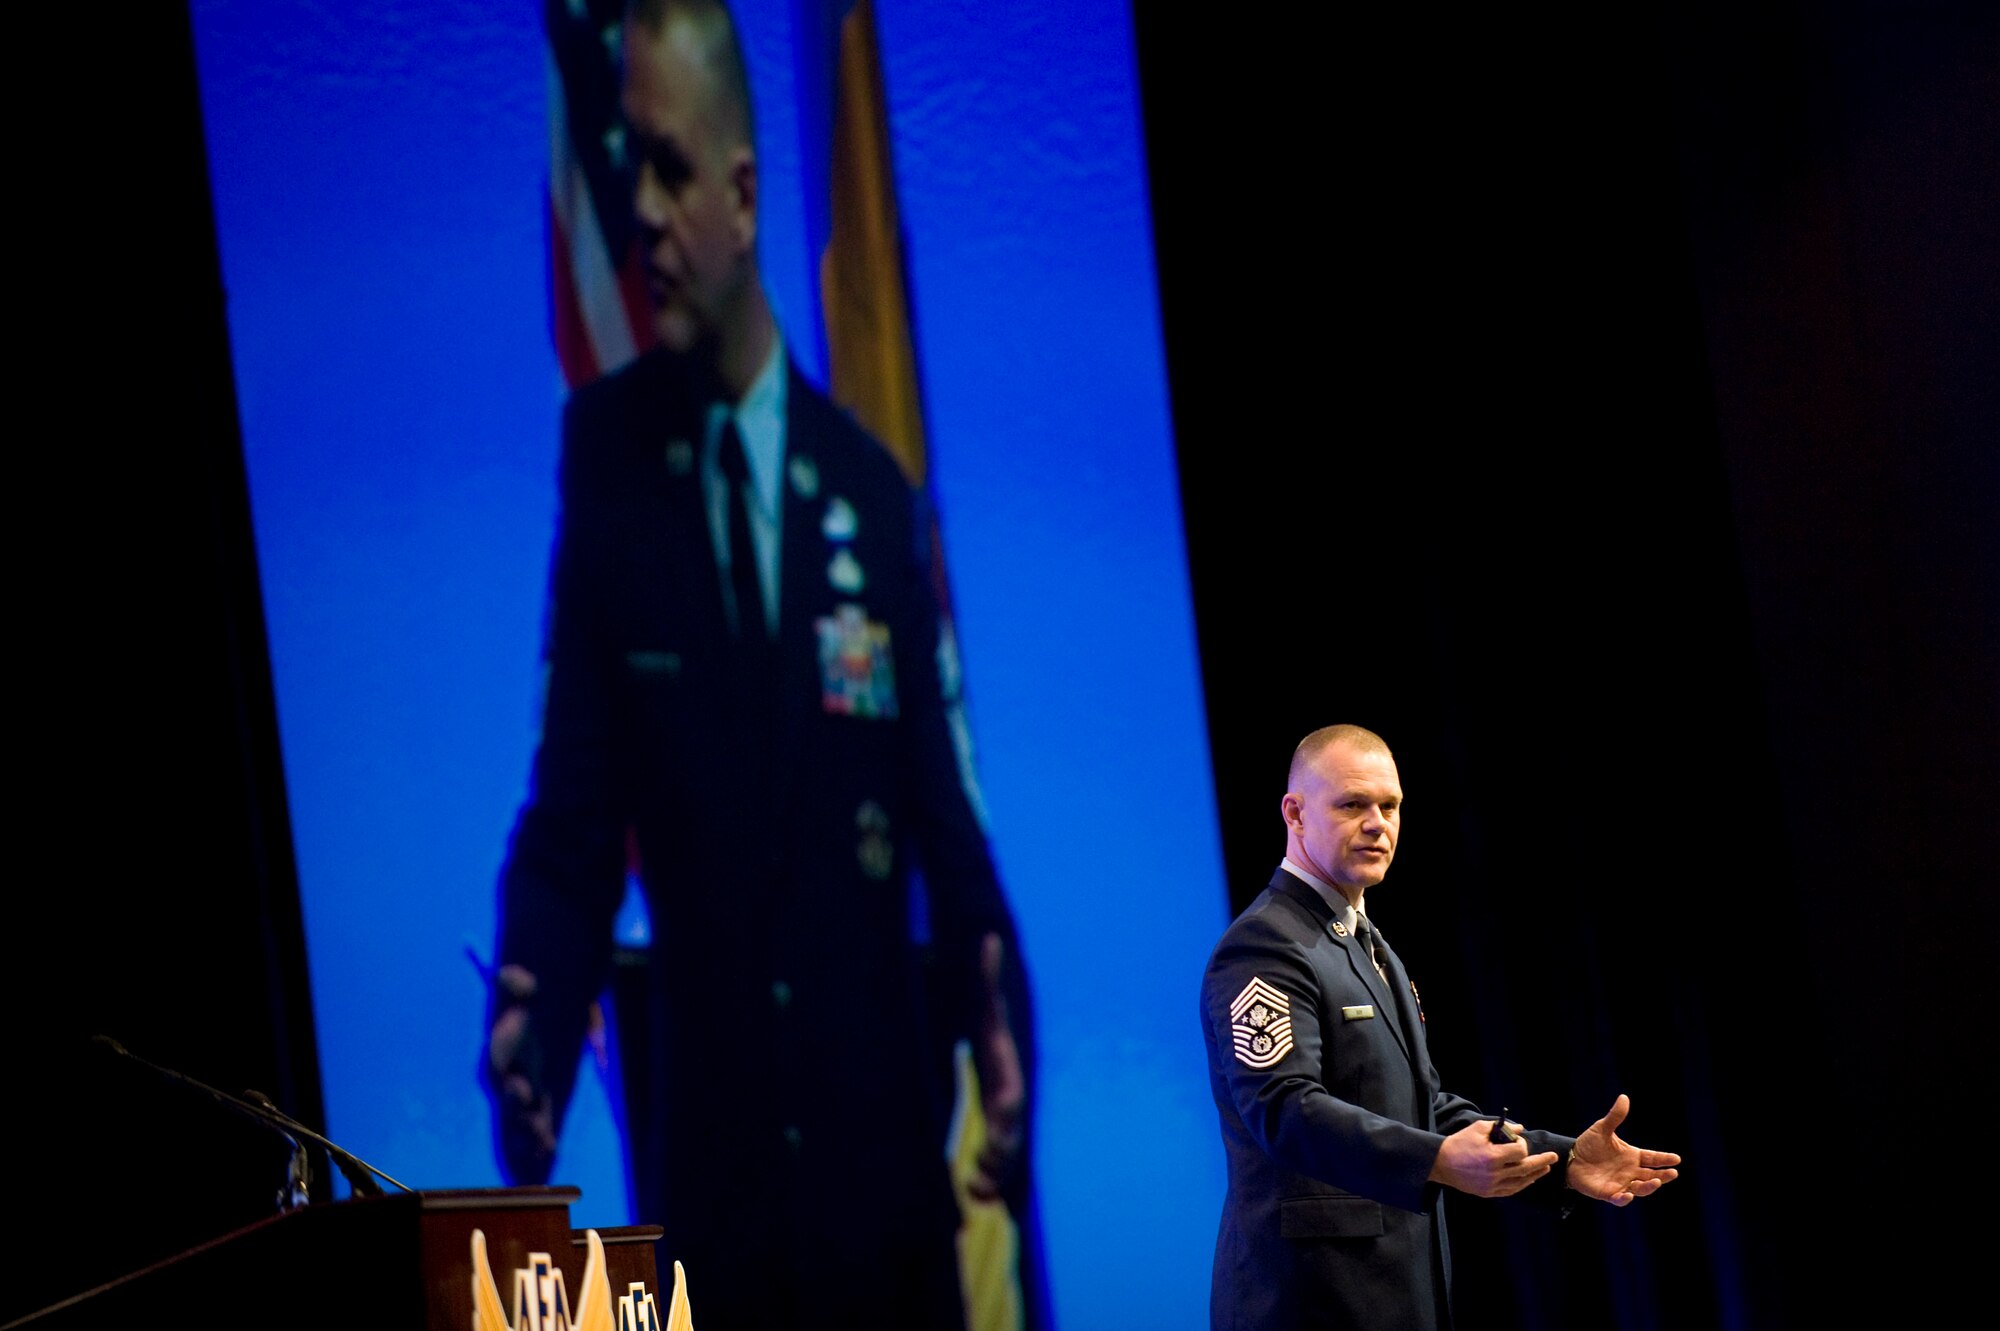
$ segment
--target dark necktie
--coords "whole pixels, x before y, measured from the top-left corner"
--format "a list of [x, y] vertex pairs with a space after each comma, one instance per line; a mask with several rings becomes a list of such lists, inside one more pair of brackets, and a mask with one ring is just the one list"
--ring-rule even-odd
[[1376, 935], [1365, 916], [1357, 913], [1355, 927], [1355, 935], [1362, 943], [1374, 967], [1387, 984], [1388, 976], [1385, 964], [1378, 949]]
[[[1419, 1046], [1419, 1032], [1421, 1018], [1417, 1011], [1414, 992], [1406, 996], [1389, 969], [1391, 955], [1385, 942], [1362, 915], [1357, 921], [1356, 933], [1368, 949], [1378, 971], [1382, 976], [1396, 1009], [1397, 1018], [1413, 1053]], [[1422, 1060], [1418, 1059], [1413, 1066], [1421, 1070]]]
[[740, 436], [732, 419], [725, 416], [719, 440], [718, 464], [729, 484], [728, 521], [729, 567], [737, 637], [747, 657], [760, 659], [768, 648], [764, 600], [750, 524], [751, 481]]

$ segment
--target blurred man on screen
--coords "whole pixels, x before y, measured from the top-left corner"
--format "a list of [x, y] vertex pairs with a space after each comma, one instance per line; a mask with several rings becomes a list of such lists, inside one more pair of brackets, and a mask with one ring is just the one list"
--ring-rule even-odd
[[1228, 1188], [1213, 1269], [1210, 1319], [1216, 1329], [1365, 1328], [1369, 1331], [1437, 1331], [1450, 1327], [1449, 1264], [1440, 1190], [1561, 1201], [1566, 1189], [1620, 1207], [1676, 1178], [1678, 1155], [1632, 1148], [1615, 1135], [1629, 1104], [1620, 1094], [1607, 1115], [1574, 1138], [1500, 1122], [1442, 1088], [1426, 1048], [1422, 1009], [1407, 971], [1369, 921], [1363, 895], [1384, 880], [1398, 845], [1403, 796], [1394, 758], [1378, 735], [1344, 724], [1315, 731], [1297, 747], [1281, 803], [1288, 849], [1269, 886], [1226, 930], [1207, 967], [1201, 994], [1211, 1084], [1227, 1152]]
[[654, 929], [642, 1012], [630, 1014], [648, 1046], [623, 1072], [648, 1084], [653, 1120], [627, 1124], [637, 1215], [667, 1227], [662, 1256], [683, 1262], [705, 1319], [736, 1326], [849, 1325], [960, 1327], [955, 1207], [942, 1154], [951, 1083], [940, 1052], [956, 1036], [971, 1041], [990, 1138], [976, 1192], [1006, 1195], [1025, 1120], [1022, 980], [1014, 931], [947, 720], [939, 621], [922, 500], [887, 453], [802, 378], [787, 356], [756, 265], [758, 166], [743, 62], [729, 14], [715, 2], [637, 5], [622, 28], [624, 143], [659, 348], [570, 398], [564, 420], [560, 520], [551, 576], [544, 729], [501, 879], [501, 920], [487, 1068], [503, 1162], [515, 1182], [546, 1180], [591, 1001], [606, 984], [631, 840]]

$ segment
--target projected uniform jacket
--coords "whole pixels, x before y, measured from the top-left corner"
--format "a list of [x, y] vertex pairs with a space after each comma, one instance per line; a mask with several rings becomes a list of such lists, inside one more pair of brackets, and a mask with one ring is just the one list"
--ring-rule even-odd
[[[1202, 1012], [1211, 1085], [1226, 1149], [1228, 1188], [1212, 1271], [1211, 1318], [1213, 1327], [1260, 1331], [1299, 1327], [1352, 1328], [1356, 1331], [1428, 1331], [1449, 1326], [1449, 1256], [1437, 1186], [1425, 1181], [1443, 1138], [1481, 1116], [1474, 1104], [1441, 1090], [1426, 1048], [1421, 1015], [1403, 965], [1378, 941], [1389, 975], [1385, 984], [1360, 943], [1336, 925], [1333, 912], [1309, 885], [1280, 868], [1267, 888], [1225, 932], [1210, 960], [1203, 983]], [[1568, 1151], [1571, 1139], [1530, 1132], [1531, 1150]], [[1560, 1197], [1560, 1169], [1529, 1190]]]
[[[525, 965], [542, 983], [532, 1011], [556, 1104], [566, 1102], [587, 1006], [612, 972], [612, 925], [625, 882], [629, 831], [653, 925], [639, 1011], [620, 1013], [629, 1105], [647, 1106], [648, 1121], [627, 1124], [638, 1218], [667, 1226], [661, 1260], [685, 1262], [694, 1299], [732, 1326], [895, 1310], [898, 1297], [957, 1319], [953, 1205], [942, 1155], [949, 1096], [948, 1040], [967, 1028], [977, 992], [976, 942], [988, 930], [1015, 937], [952, 741], [940, 675], [940, 617], [921, 502], [889, 455], [788, 366], [779, 623], [774, 674], [761, 684], [745, 666], [728, 623], [696, 459], [706, 402], [677, 361], [657, 352], [573, 396], [564, 417], [560, 523], [553, 560], [544, 729], [502, 876], [500, 960]], [[927, 888], [913, 913], [913, 871]]]

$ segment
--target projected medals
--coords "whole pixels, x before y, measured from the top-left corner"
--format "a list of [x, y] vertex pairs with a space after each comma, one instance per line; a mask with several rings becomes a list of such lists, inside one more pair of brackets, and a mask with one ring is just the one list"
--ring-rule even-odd
[[833, 614], [816, 619], [822, 691], [822, 708], [827, 713], [867, 719], [893, 719], [898, 711], [889, 627], [869, 617], [862, 606], [850, 603], [837, 606]]

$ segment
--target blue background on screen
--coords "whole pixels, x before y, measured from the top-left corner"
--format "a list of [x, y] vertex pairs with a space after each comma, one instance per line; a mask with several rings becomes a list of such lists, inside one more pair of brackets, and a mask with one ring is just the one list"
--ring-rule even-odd
[[[545, 234], [546, 70], [537, 5], [449, 18], [414, 0], [334, 5], [198, 1], [193, 5], [216, 211], [307, 938], [330, 1136], [419, 1188], [497, 1184], [486, 1107], [475, 1083], [485, 991], [464, 951], [490, 954], [496, 872], [535, 742], [539, 642], [562, 386], [550, 345]], [[934, 470], [994, 851], [1020, 922], [1041, 1025], [1036, 1167], [1057, 1326], [1201, 1326], [1222, 1172], [1196, 1017], [1198, 974], [1225, 912], [1154, 283], [1131, 16], [1122, 2], [1008, 7], [881, 1], [877, 13]], [[824, 380], [812, 312], [789, 3], [747, 5], [741, 20], [759, 114], [762, 260], [779, 317], [810, 376]], [[585, 1074], [565, 1132], [555, 1180], [583, 1187], [575, 1224], [626, 1224], [627, 1197], [604, 1085]]]

